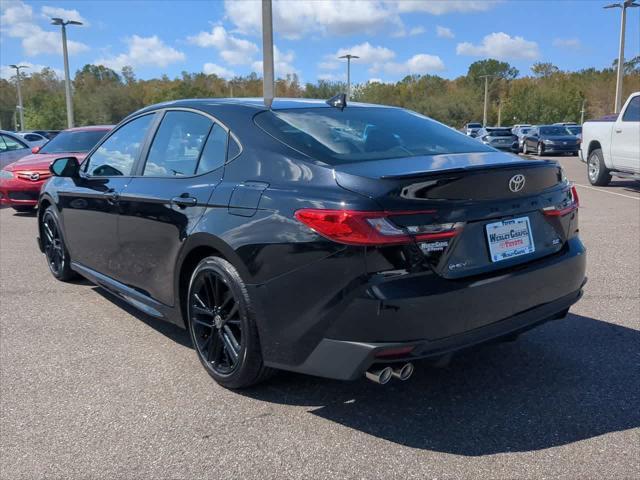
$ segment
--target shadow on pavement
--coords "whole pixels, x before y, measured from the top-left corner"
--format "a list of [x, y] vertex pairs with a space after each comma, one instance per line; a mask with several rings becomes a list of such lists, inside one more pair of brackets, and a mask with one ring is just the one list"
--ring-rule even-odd
[[407, 382], [393, 382], [383, 387], [364, 380], [352, 383], [340, 382], [284, 373], [277, 376], [268, 383], [240, 393], [264, 401], [288, 405], [309, 406], [312, 414], [374, 436], [409, 447], [470, 456], [544, 449], [640, 426], [640, 369], [638, 361], [639, 331], [577, 315], [569, 315], [567, 319], [549, 323], [522, 336], [517, 342], [487, 345], [461, 352], [446, 369], [436, 369], [417, 362], [415, 375]]
[[613, 188], [616, 190], [620, 189], [626, 191], [634, 193], [640, 193], [640, 181], [615, 179], [610, 182], [608, 186], [602, 188]]

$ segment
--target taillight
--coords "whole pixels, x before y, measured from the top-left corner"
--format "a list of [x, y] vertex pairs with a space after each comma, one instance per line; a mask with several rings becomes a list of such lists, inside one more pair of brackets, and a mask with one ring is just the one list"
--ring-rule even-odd
[[543, 209], [543, 213], [548, 216], [563, 216], [568, 214], [579, 208], [579, 199], [577, 191], [575, 185], [570, 187], [569, 196], [568, 200], [561, 205], [546, 207]]
[[407, 215], [414, 215], [422, 213], [434, 214], [434, 211], [419, 212], [413, 211], [399, 212], [312, 209], [302, 209], [295, 212], [295, 218], [321, 235], [340, 243], [352, 245], [397, 245], [410, 243], [416, 241], [434, 240], [453, 237], [458, 233], [460, 224], [435, 224], [413, 226], [404, 228], [399, 227], [389, 220], [390, 216]]

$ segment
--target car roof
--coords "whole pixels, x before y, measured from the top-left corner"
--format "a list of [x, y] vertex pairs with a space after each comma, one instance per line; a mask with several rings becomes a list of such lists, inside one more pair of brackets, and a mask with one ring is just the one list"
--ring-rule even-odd
[[91, 126], [87, 126], [75, 127], [64, 130], [61, 131], [63, 132], [70, 132], [93, 131], [107, 131], [113, 129], [114, 125], [93, 125]]

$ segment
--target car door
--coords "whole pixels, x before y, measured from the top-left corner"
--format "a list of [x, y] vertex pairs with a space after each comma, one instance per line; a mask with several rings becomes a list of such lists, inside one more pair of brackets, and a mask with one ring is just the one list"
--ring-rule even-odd
[[637, 95], [628, 102], [626, 108], [616, 121], [613, 127], [611, 141], [611, 157], [614, 168], [625, 171], [638, 173], [640, 170], [640, 95]]
[[529, 151], [534, 151], [537, 147], [538, 129], [533, 127], [525, 137], [524, 142], [526, 143], [528, 152]]
[[165, 111], [163, 117], [146, 154], [146, 159], [140, 162], [136, 175], [126, 187], [120, 197], [119, 240], [125, 267], [121, 272], [123, 283], [145, 293], [155, 300], [171, 307], [174, 303], [173, 292], [175, 263], [183, 242], [207, 208], [208, 201], [213, 191], [222, 179], [227, 152], [228, 130], [211, 117], [196, 111], [170, 109]]
[[14, 162], [27, 155], [30, 153], [30, 147], [24, 142], [10, 135], [4, 134], [0, 134], [0, 169], [2, 169], [9, 164]]
[[115, 130], [91, 152], [82, 165], [80, 177], [66, 180], [58, 190], [59, 196], [58, 205], [62, 220], [66, 243], [73, 262], [90, 269], [111, 277], [117, 277], [122, 264], [118, 244], [117, 228], [118, 200], [120, 193], [130, 180], [135, 165], [148, 139], [148, 135], [156, 114], [151, 113], [132, 119]]

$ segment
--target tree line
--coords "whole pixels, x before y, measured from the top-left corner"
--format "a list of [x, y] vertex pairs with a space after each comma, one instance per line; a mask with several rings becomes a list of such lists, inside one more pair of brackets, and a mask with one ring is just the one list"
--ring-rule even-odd
[[[355, 101], [401, 106], [419, 112], [458, 129], [468, 122], [482, 120], [484, 96], [484, 75], [490, 75], [488, 121], [489, 125], [522, 123], [543, 124], [564, 121], [580, 122], [584, 110], [584, 119], [596, 118], [612, 112], [615, 93], [616, 64], [600, 70], [592, 68], [571, 72], [562, 71], [550, 63], [536, 63], [527, 75], [521, 76], [518, 70], [505, 62], [489, 59], [470, 64], [466, 75], [450, 80], [434, 75], [410, 75], [395, 83], [369, 82], [352, 86], [351, 98]], [[184, 98], [257, 97], [262, 96], [262, 79], [255, 73], [226, 80], [215, 75], [183, 72], [180, 77], [171, 79], [165, 75], [160, 78], [145, 80], [137, 79], [131, 66], [118, 72], [100, 65], [88, 64], [76, 72], [72, 82], [76, 125], [116, 124], [128, 114], [150, 104]], [[63, 129], [66, 125], [64, 82], [52, 69], [44, 69], [40, 72], [21, 77], [25, 122], [25, 129]], [[344, 83], [321, 80], [303, 85], [295, 74], [277, 80], [276, 93], [278, 97], [328, 98], [347, 89]], [[0, 128], [15, 129], [17, 97], [16, 83], [14, 78], [0, 80]], [[623, 98], [640, 89], [640, 56], [624, 64], [625, 74]]]

